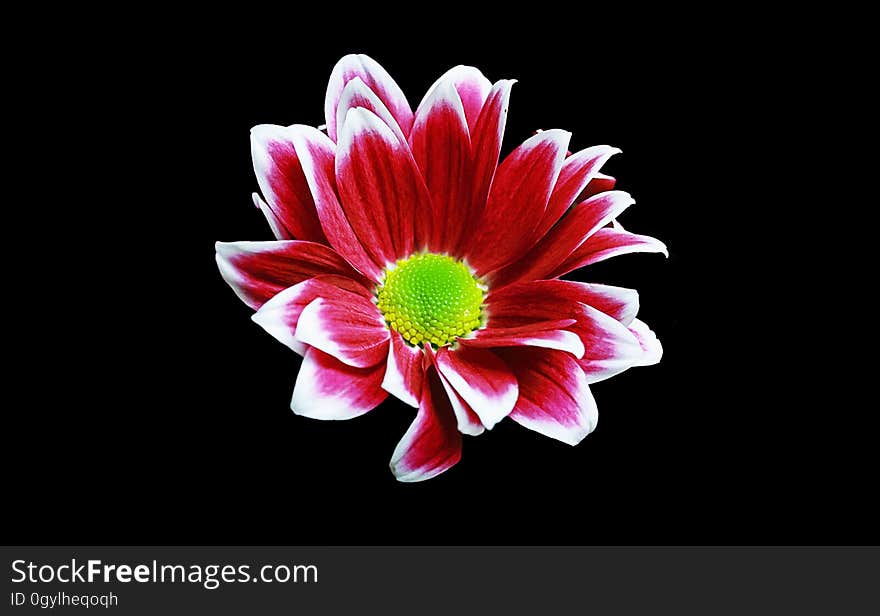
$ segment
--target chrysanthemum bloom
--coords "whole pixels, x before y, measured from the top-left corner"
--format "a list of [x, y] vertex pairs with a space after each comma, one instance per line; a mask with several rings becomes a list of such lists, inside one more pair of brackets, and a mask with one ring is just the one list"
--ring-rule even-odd
[[507, 417], [530, 429], [574, 446], [596, 427], [597, 410], [589, 385], [632, 367], [657, 363], [663, 351], [652, 331], [636, 318], [639, 298], [634, 290], [557, 279], [574, 269], [624, 253], [666, 251], [661, 241], [625, 231], [615, 220], [634, 200], [599, 169], [618, 149], [599, 145], [568, 155], [570, 132], [546, 130], [525, 141], [498, 164], [512, 80], [490, 83], [476, 68], [459, 66], [448, 71], [429, 90], [414, 113], [398, 85], [378, 63], [363, 54], [342, 57], [331, 74], [325, 102], [326, 133], [309, 126], [259, 125], [252, 130], [252, 155], [262, 198], [254, 194], [254, 202], [267, 218], [277, 241], [217, 243], [217, 261], [223, 277], [245, 304], [256, 310], [252, 320], [303, 357], [291, 404], [294, 413], [317, 419], [350, 419], [372, 410], [391, 394], [419, 410], [391, 457], [391, 469], [399, 481], [422, 481], [448, 469], [461, 459], [462, 435], [478, 435]]

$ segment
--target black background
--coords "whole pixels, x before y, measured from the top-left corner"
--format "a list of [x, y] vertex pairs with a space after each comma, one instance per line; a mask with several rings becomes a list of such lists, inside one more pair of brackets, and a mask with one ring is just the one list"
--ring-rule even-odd
[[[784, 297], [802, 270], [786, 268], [791, 254], [781, 244], [797, 223], [792, 204], [769, 197], [767, 164], [783, 165], [785, 140], [775, 128], [770, 76], [755, 69], [745, 41], [668, 21], [634, 31], [601, 15], [588, 22], [556, 24], [440, 23], [435, 30], [368, 25], [345, 33], [327, 22], [266, 17], [221, 30], [207, 23], [165, 24], [142, 34], [119, 29], [55, 54], [51, 70], [30, 79], [50, 83], [38, 105], [52, 129], [28, 153], [44, 173], [27, 183], [29, 222], [16, 228], [27, 243], [28, 287], [10, 283], [26, 343], [15, 350], [16, 371], [28, 395], [6, 412], [7, 543], [373, 544], [378, 543], [575, 544], [876, 543], [869, 493], [876, 479], [868, 434], [859, 423], [864, 407], [842, 395], [830, 400], [816, 390], [835, 358], [810, 346], [810, 340], [828, 336], [817, 308], [809, 330], [791, 319], [810, 310]], [[606, 168], [638, 201], [620, 220], [629, 230], [663, 239], [672, 256], [629, 255], [580, 271], [578, 279], [635, 287], [641, 294], [641, 317], [658, 333], [666, 352], [660, 365], [632, 370], [592, 388], [601, 411], [598, 429], [574, 449], [506, 422], [479, 438], [466, 437], [462, 461], [448, 473], [422, 484], [399, 484], [387, 469], [391, 453], [412, 418], [412, 409], [392, 401], [353, 421], [324, 423], [294, 416], [288, 405], [300, 360], [249, 320], [250, 312], [221, 280], [214, 263], [214, 241], [270, 239], [269, 229], [249, 199], [256, 186], [249, 153], [249, 128], [258, 123], [323, 123], [324, 86], [336, 59], [349, 52], [367, 52], [390, 70], [415, 108], [426, 88], [449, 67], [461, 63], [478, 66], [490, 79], [515, 78], [504, 152], [542, 127], [573, 130], [572, 149], [608, 142], [624, 150]], [[806, 356], [809, 369], [791, 369]]]

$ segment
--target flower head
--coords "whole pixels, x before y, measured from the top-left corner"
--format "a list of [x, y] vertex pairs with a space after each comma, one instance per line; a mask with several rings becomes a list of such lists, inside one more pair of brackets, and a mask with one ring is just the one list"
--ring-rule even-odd
[[639, 298], [634, 290], [558, 279], [572, 270], [627, 252], [666, 252], [661, 241], [625, 231], [615, 220], [634, 200], [599, 169], [618, 149], [600, 145], [569, 154], [570, 132], [546, 130], [525, 141], [498, 164], [512, 81], [489, 82], [476, 68], [459, 66], [448, 71], [430, 89], [414, 113], [399, 87], [382, 67], [364, 54], [342, 57], [331, 74], [325, 103], [326, 133], [309, 126], [258, 125], [251, 133], [254, 167], [263, 198], [254, 193], [254, 203], [265, 215], [277, 241], [217, 243], [217, 262], [223, 278], [254, 312], [253, 321], [304, 358], [290, 404], [299, 415], [322, 419], [348, 419], [369, 412], [391, 394], [419, 410], [393, 454], [390, 467], [399, 481], [421, 481], [447, 470], [461, 458], [462, 434], [478, 435], [508, 416], [525, 427], [573, 445], [595, 428], [598, 412], [589, 385], [632, 367], [657, 363], [663, 351], [656, 337], [636, 316]]

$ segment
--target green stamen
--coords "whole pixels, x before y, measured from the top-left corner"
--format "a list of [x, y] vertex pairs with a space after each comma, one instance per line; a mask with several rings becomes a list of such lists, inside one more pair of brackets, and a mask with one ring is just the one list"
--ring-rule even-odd
[[466, 265], [447, 256], [424, 252], [399, 260], [395, 268], [387, 270], [384, 283], [378, 289], [378, 307], [391, 327], [398, 332], [412, 345], [431, 343], [437, 347], [449, 344], [456, 338], [477, 329], [481, 323], [481, 308], [484, 292]]

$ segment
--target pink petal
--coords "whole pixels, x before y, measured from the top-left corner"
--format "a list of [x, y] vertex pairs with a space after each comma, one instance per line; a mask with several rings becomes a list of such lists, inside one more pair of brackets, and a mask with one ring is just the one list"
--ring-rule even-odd
[[588, 238], [634, 202], [628, 193], [617, 191], [610, 191], [595, 196], [572, 207], [556, 226], [547, 233], [541, 241], [517, 262], [492, 276], [492, 287], [499, 288], [516, 282], [552, 278], [549, 274], [557, 268]]
[[[561, 130], [549, 130], [534, 135], [511, 153], [499, 167], [494, 179], [486, 208], [474, 234], [468, 242], [467, 256], [470, 263], [480, 275], [490, 272], [522, 256], [531, 246], [535, 239], [532, 233], [542, 219], [552, 190], [564, 161], [571, 134]], [[516, 220], [516, 232], [512, 232], [511, 223]]]
[[351, 109], [340, 132], [336, 163], [336, 174], [340, 197], [348, 220], [367, 251], [376, 263], [385, 266], [411, 254], [414, 250], [415, 219], [427, 220], [431, 211], [431, 200], [408, 146], [400, 143], [389, 128], [373, 113], [364, 109]]
[[536, 302], [540, 303], [545, 298], [553, 298], [553, 301], [562, 300], [587, 304], [611, 316], [625, 325], [629, 325], [638, 312], [639, 304], [638, 293], [632, 289], [606, 285], [564, 280], [541, 280], [509, 286], [497, 291], [493, 290], [487, 299], [487, 309], [494, 313], [500, 311], [515, 311], [520, 306], [519, 312]]
[[585, 200], [599, 193], [607, 191], [613, 190], [616, 184], [616, 180], [614, 177], [601, 173], [596, 173], [593, 178], [582, 192], [577, 197], [574, 201], [579, 202]]
[[381, 314], [373, 303], [359, 295], [345, 293], [333, 298], [316, 298], [301, 311], [296, 327], [296, 340], [317, 348], [351, 366], [363, 368], [387, 361], [389, 342], [389, 331]]
[[566, 158], [548, 203], [546, 211], [536, 234], [537, 239], [542, 237], [560, 218], [575, 201], [578, 196], [582, 193], [608, 159], [621, 150], [605, 145], [599, 145], [582, 150]]
[[327, 420], [337, 420], [348, 419], [362, 415], [379, 405], [389, 395], [380, 386], [385, 365], [380, 364], [367, 368], [358, 368], [347, 365], [315, 348], [308, 348], [298, 375], [291, 402], [291, 408], [296, 414], [311, 418]]
[[455, 390], [479, 417], [482, 423], [490, 429], [511, 411], [517, 399], [517, 382], [511, 371], [493, 351], [461, 346], [453, 351], [446, 347], [440, 349], [436, 356], [437, 368]]
[[336, 145], [325, 135], [315, 128], [302, 125], [291, 126], [294, 143], [302, 165], [303, 171], [314, 199], [319, 219], [330, 245], [356, 269], [376, 282], [381, 279], [381, 268], [372, 260], [355, 234], [347, 219], [337, 196], [335, 171]]
[[329, 138], [335, 142], [340, 128], [337, 124], [337, 115], [336, 111], [344, 89], [348, 82], [358, 77], [373, 91], [395, 119], [405, 135], [409, 133], [413, 120], [413, 114], [410, 106], [400, 88], [383, 67], [371, 58], [363, 54], [349, 54], [340, 59], [331, 73], [325, 100], [325, 117]]
[[340, 129], [344, 123], [348, 110], [354, 108], [364, 108], [376, 114], [392, 131], [397, 137], [401, 143], [406, 143], [407, 140], [397, 122], [390, 112], [374, 92], [367, 87], [360, 77], [356, 77], [347, 83], [341, 95], [336, 113], [337, 125]]
[[510, 93], [514, 80], [501, 80], [492, 87], [471, 134], [471, 139], [474, 170], [472, 208], [471, 217], [476, 221], [485, 209], [491, 187], [498, 163], [507, 117]]
[[472, 338], [458, 340], [464, 346], [475, 348], [491, 348], [529, 346], [560, 350], [568, 352], [578, 358], [582, 357], [584, 353], [584, 347], [578, 335], [564, 329], [577, 322], [573, 319], [568, 319], [530, 324], [517, 327], [501, 328], [492, 327], [490, 318], [489, 326], [485, 329], [477, 330]]
[[281, 241], [216, 243], [216, 259], [221, 275], [243, 302], [255, 310], [279, 292], [306, 279], [325, 274], [335, 274], [366, 282], [335, 250], [324, 245], [306, 241], [289, 240]]
[[472, 166], [467, 122], [459, 95], [450, 81], [439, 81], [430, 91], [417, 110], [410, 138], [411, 149], [431, 196], [433, 207], [433, 223], [427, 243], [428, 249], [435, 252], [449, 252], [456, 255], [463, 232], [471, 221], [469, 200], [471, 192]]
[[267, 220], [275, 238], [279, 240], [287, 240], [294, 239], [293, 235], [284, 225], [283, 221], [281, 221], [266, 202], [260, 197], [258, 193], [252, 193], [252, 199], [256, 207], [263, 213]]
[[397, 479], [403, 482], [413, 482], [426, 480], [448, 470], [461, 459], [461, 434], [456, 428], [455, 417], [433, 367], [427, 375], [426, 385], [417, 416], [395, 449], [390, 462], [391, 469]]
[[382, 387], [387, 391], [407, 404], [418, 408], [424, 379], [423, 354], [419, 348], [408, 345], [397, 331], [391, 330], [390, 335], [390, 342], [387, 365]]
[[632, 253], [662, 253], [668, 257], [667, 247], [660, 241], [652, 237], [630, 233], [621, 229], [607, 227], [598, 230], [574, 251], [557, 267], [549, 273], [547, 277], [558, 277], [581, 267], [620, 255]]
[[327, 241], [318, 218], [314, 201], [293, 142], [293, 133], [290, 128], [272, 125], [257, 125], [251, 131], [251, 146], [254, 170], [260, 187], [275, 217], [291, 238], [327, 244]]
[[510, 417], [519, 424], [546, 436], [559, 440], [570, 445], [575, 445], [596, 428], [598, 417], [597, 408], [583, 372], [579, 370], [577, 362], [568, 354], [547, 350], [517, 350], [504, 351], [503, 356], [515, 373], [519, 386], [519, 397]]
[[469, 66], [459, 65], [454, 67], [441, 76], [429, 90], [419, 107], [421, 107], [439, 84], [451, 83], [456, 91], [463, 106], [464, 114], [467, 120], [467, 126], [470, 134], [473, 134], [480, 113], [492, 89], [492, 84], [478, 69]]
[[661, 360], [663, 352], [662, 346], [655, 333], [643, 322], [638, 319], [634, 319], [629, 326], [630, 331], [635, 335], [643, 351], [642, 362], [639, 364], [644, 366], [657, 364]]
[[278, 340], [301, 355], [305, 353], [306, 345], [296, 338], [296, 329], [303, 309], [317, 298], [323, 297], [345, 301], [355, 295], [368, 300], [371, 296], [370, 292], [352, 279], [333, 275], [325, 275], [305, 280], [280, 292], [263, 305], [251, 318]]

